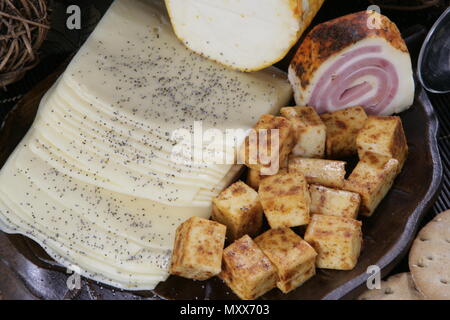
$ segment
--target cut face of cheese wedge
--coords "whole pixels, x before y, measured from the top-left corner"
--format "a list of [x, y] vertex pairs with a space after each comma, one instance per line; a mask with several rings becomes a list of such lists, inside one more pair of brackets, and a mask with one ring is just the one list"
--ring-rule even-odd
[[[120, 18], [102, 20], [88, 41], [78, 52], [62, 77], [79, 95], [102, 109], [113, 109], [120, 120], [125, 117], [144, 123], [144, 128], [151, 129], [164, 135], [169, 134], [180, 128], [191, 130], [194, 121], [201, 121], [204, 129], [214, 128], [218, 129], [251, 128], [263, 112], [277, 113], [280, 105], [285, 104], [292, 92], [284, 74], [273, 67], [258, 73], [242, 74], [225, 68], [196, 55], [187, 49], [173, 37], [173, 32], [170, 25], [150, 17], [145, 11], [138, 13], [118, 8]], [[107, 31], [108, 37], [99, 37], [99, 30], [116, 30], [114, 35]], [[117, 25], [122, 20], [126, 27], [118, 30]], [[153, 5], [137, 1], [140, 6]]]
[[[233, 71], [191, 52], [180, 43], [174, 34], [162, 2], [137, 0], [116, 0], [62, 75], [41, 101], [37, 116], [30, 130], [0, 171], [0, 229], [6, 232], [24, 234], [39, 243], [58, 262], [93, 280], [124, 289], [137, 290], [150, 290], [168, 277], [168, 267], [176, 229], [182, 222], [193, 216], [208, 218], [212, 208], [212, 199], [236, 178], [243, 166], [232, 163], [194, 162], [186, 154], [186, 161], [178, 162], [172, 158], [174, 147], [186, 147], [185, 142], [177, 139], [173, 133], [182, 128], [189, 137], [196, 134], [195, 122], [200, 122], [204, 131], [215, 129], [224, 134], [232, 128], [245, 132], [251, 128], [262, 114], [275, 113], [290, 100], [292, 92], [285, 74], [273, 68], [250, 74]], [[232, 148], [223, 152], [233, 160], [239, 143], [235, 141]], [[201, 145], [199, 150], [208, 152], [207, 147]]]
[[[316, 108], [318, 113], [331, 112], [353, 106], [363, 106], [368, 114], [377, 115], [390, 115], [408, 109], [413, 103], [415, 86], [410, 55], [398, 29], [388, 18], [379, 14], [364, 11], [339, 18], [316, 26], [303, 41], [289, 67], [289, 79], [294, 89], [296, 104], [301, 105], [310, 105]], [[377, 23], [371, 26], [372, 18]]]
[[229, 67], [243, 71], [249, 71], [260, 70], [277, 62], [283, 58], [297, 41], [305, 29], [309, 25], [324, 1], [320, 0], [275, 0], [253, 1], [229, 0], [165, 0], [174, 30], [179, 39], [189, 48], [195, 52]]

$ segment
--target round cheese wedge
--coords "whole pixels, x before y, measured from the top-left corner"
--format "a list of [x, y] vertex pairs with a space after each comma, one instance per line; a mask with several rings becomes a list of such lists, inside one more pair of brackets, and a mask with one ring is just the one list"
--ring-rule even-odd
[[262, 69], [279, 61], [285, 56], [311, 22], [325, 0], [276, 0], [254, 1], [226, 0], [165, 0], [166, 4], [174, 30], [178, 38], [189, 48], [195, 52], [231, 68], [243, 71], [253, 71]]

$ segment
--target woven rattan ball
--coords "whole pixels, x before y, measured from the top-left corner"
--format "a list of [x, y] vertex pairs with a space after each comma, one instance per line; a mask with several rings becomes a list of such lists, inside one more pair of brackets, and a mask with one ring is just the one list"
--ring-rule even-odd
[[38, 56], [37, 52], [45, 38], [49, 27], [48, 8], [46, 0], [0, 0], [0, 87], [4, 87], [12, 83], [21, 79], [27, 71], [35, 66], [38, 62]]

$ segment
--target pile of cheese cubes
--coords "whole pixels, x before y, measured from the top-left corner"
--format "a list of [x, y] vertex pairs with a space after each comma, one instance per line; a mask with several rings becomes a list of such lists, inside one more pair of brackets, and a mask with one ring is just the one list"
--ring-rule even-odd
[[[362, 223], [357, 218], [358, 214], [371, 216], [392, 185], [396, 176], [400, 173], [407, 156], [408, 148], [400, 117], [367, 116], [363, 108], [354, 107], [319, 116], [312, 107], [286, 107], [281, 110], [281, 116], [263, 115], [254, 130], [277, 129], [279, 134], [275, 159], [280, 163], [280, 170], [274, 175], [261, 175], [262, 170], [272, 164], [258, 162], [259, 157], [251, 154], [250, 148], [258, 150], [259, 140], [248, 137], [240, 151], [240, 155], [249, 169], [246, 183], [239, 181], [230, 186], [214, 199], [212, 221], [198, 218], [192, 218], [178, 227], [171, 268], [172, 274], [203, 281], [217, 274], [241, 299], [255, 299], [277, 286], [284, 293], [290, 292], [315, 275], [317, 268], [341, 270], [350, 270], [355, 267], [362, 247]], [[329, 159], [341, 159], [358, 154], [360, 161], [346, 179], [346, 162]], [[264, 215], [271, 229], [262, 234]], [[300, 229], [291, 227], [307, 226], [302, 239]], [[226, 239], [231, 244], [222, 251]]]

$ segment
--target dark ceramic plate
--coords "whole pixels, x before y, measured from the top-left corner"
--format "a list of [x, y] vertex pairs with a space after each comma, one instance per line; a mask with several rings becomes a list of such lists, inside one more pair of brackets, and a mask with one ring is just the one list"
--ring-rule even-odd
[[[396, 180], [394, 186], [371, 218], [363, 219], [364, 246], [359, 262], [353, 271], [344, 271], [319, 270], [317, 275], [298, 289], [287, 295], [282, 294], [276, 289], [265, 295], [263, 299], [328, 299], [353, 298], [363, 289], [368, 275], [366, 271], [369, 266], [378, 265], [385, 276], [406, 253], [416, 233], [420, 221], [431, 207], [438, 193], [442, 174], [442, 170], [436, 141], [437, 127], [437, 120], [426, 94], [420, 88], [412, 107], [401, 115], [410, 150], [409, 157], [402, 172]], [[0, 232], [0, 298], [30, 298], [53, 299], [71, 298], [90, 299], [129, 299], [154, 298], [183, 299], [229, 299], [235, 297], [220, 280], [215, 279], [205, 282], [196, 282], [175, 277], [171, 277], [152, 292], [124, 292], [101, 286], [88, 280], [83, 280], [81, 289], [69, 291], [66, 284], [68, 276], [63, 268], [52, 260], [36, 243], [20, 235], [7, 235]], [[0, 167], [1, 167], [30, 126], [34, 118], [41, 97], [55, 80], [58, 72], [41, 83], [25, 96], [9, 114], [0, 129]]]
[[[396, 180], [394, 185], [373, 216], [363, 220], [364, 247], [355, 270], [349, 271], [318, 270], [317, 275], [298, 289], [287, 295], [274, 290], [265, 295], [262, 299], [328, 299], [355, 298], [364, 288], [368, 275], [366, 271], [369, 266], [378, 265], [382, 271], [382, 276], [387, 275], [398, 262], [405, 256], [416, 233], [420, 222], [432, 206], [438, 194], [442, 176], [442, 170], [436, 138], [438, 123], [428, 97], [422, 88], [418, 88], [413, 106], [401, 115], [410, 151], [409, 157], [402, 172]], [[207, 282], [196, 282], [172, 276], [153, 291], [139, 292], [126, 292], [98, 284], [86, 279], [82, 280], [81, 289], [69, 291], [67, 285], [68, 275], [63, 267], [52, 260], [41, 247], [31, 240], [21, 235], [8, 235], [0, 232], [0, 299], [149, 299], [236, 299], [234, 295], [217, 277]], [[23, 98], [8, 115], [0, 128], [0, 169], [33, 122], [41, 97], [54, 82], [62, 69], [43, 81], [27, 94]], [[420, 37], [406, 37], [415, 62], [419, 47]], [[278, 65], [284, 69], [289, 61], [289, 56]]]

